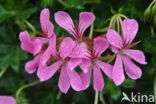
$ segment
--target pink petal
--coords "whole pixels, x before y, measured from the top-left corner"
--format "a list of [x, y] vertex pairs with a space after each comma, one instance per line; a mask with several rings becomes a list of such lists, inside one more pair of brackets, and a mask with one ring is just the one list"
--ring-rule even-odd
[[107, 49], [109, 45], [106, 39], [98, 37], [99, 38], [95, 38], [94, 40], [94, 44], [93, 49], [95, 53], [95, 55], [99, 56], [98, 57]]
[[123, 36], [126, 43], [126, 44], [130, 44], [132, 42], [136, 35], [138, 31], [138, 24], [136, 20], [132, 19], [126, 19], [122, 22], [121, 27], [122, 25]]
[[94, 22], [95, 18], [94, 14], [89, 12], [81, 12], [79, 15], [79, 30], [80, 32], [79, 37], [82, 37], [83, 34], [86, 29]]
[[13, 97], [9, 96], [0, 96], [0, 104], [16, 104], [16, 101]]
[[33, 60], [27, 62], [25, 66], [25, 68], [26, 72], [30, 74], [34, 73], [37, 69], [39, 65], [39, 62], [41, 55], [36, 56]]
[[117, 48], [120, 49], [123, 47], [123, 41], [121, 37], [115, 30], [111, 29], [110, 28], [107, 32], [106, 36], [108, 41], [112, 46]]
[[74, 70], [77, 66], [81, 64], [82, 60], [83, 59], [77, 58], [72, 58], [68, 61], [67, 65], [70, 70]]
[[75, 42], [70, 38], [68, 37], [64, 39], [61, 44], [59, 50], [60, 56], [64, 59], [70, 55], [71, 53], [71, 52], [75, 46]]
[[147, 64], [147, 62], [145, 60], [145, 56], [143, 52], [139, 50], [128, 49], [124, 49], [123, 52], [131, 58], [137, 62], [141, 64]]
[[56, 54], [56, 36], [54, 35], [50, 37], [48, 41], [49, 41], [49, 45], [47, 49], [45, 51], [41, 57], [40, 62], [40, 64], [44, 65], [44, 63], [45, 65], [50, 58], [52, 54], [52, 56], [56, 56], [57, 52]]
[[40, 80], [41, 81], [45, 81], [50, 79], [56, 72], [60, 67], [62, 63], [62, 61], [58, 61], [52, 64], [52, 65], [40, 68], [41, 67], [39, 67], [37, 74]]
[[142, 73], [142, 70], [129, 59], [128, 57], [124, 56], [122, 57], [124, 64], [126, 73], [129, 77], [133, 79], [137, 79], [141, 77]]
[[38, 38], [32, 40], [29, 36], [28, 32], [27, 31], [23, 31], [25, 32], [21, 32], [19, 35], [19, 38], [21, 42], [21, 49], [30, 53], [34, 54], [35, 55], [40, 52], [40, 51], [42, 47], [42, 43], [40, 39]]
[[93, 81], [94, 89], [98, 91], [102, 91], [104, 87], [104, 81], [101, 71], [98, 67], [94, 66], [93, 69]]
[[80, 75], [82, 82], [82, 90], [84, 90], [88, 88], [90, 84], [90, 82], [91, 78], [90, 80], [91, 76], [92, 69], [89, 69], [85, 74], [83, 71]]
[[120, 55], [117, 55], [117, 56], [114, 67], [113, 66], [112, 75], [113, 80], [117, 86], [122, 84], [124, 82], [125, 78], [124, 72], [123, 69], [123, 63]]
[[21, 42], [21, 49], [28, 52], [33, 53], [33, 48], [34, 48], [28, 33], [27, 31], [23, 31], [25, 32], [20, 32], [19, 37], [19, 38]]
[[33, 46], [35, 46], [34, 49], [33, 54], [34, 52], [34, 56], [35, 55], [40, 52], [40, 51], [42, 48], [42, 44], [41, 40], [37, 39], [33, 42]]
[[43, 32], [47, 35], [48, 35], [49, 38], [53, 33], [54, 29], [54, 27], [53, 25], [50, 21], [50, 14], [49, 9], [43, 9], [40, 14], [40, 22], [42, 29]]
[[66, 65], [62, 66], [61, 73], [59, 78], [59, 82], [58, 85], [60, 89], [63, 93], [67, 93], [68, 89], [69, 91], [70, 85], [70, 80], [66, 71], [66, 66], [64, 66]]
[[42, 10], [40, 14], [40, 22], [44, 22], [49, 21], [50, 17], [50, 13], [49, 9], [46, 8]]
[[72, 28], [75, 28], [74, 24], [69, 14], [65, 12], [61, 11], [60, 11], [56, 13], [55, 14], [55, 20], [57, 24], [66, 30], [75, 37], [76, 37], [76, 33], [74, 29]]
[[76, 47], [75, 47], [70, 55], [71, 58], [84, 58], [88, 59], [89, 55], [90, 57], [90, 52], [89, 52], [85, 43], [82, 43], [78, 44], [78, 42]]
[[113, 66], [104, 62], [100, 61], [95, 62], [97, 63], [97, 64], [102, 70], [109, 78], [112, 78], [112, 72]]
[[83, 72], [86, 73], [90, 70], [92, 69], [92, 64], [90, 60], [82, 59], [82, 63], [79, 65]]
[[75, 70], [71, 70], [67, 67], [66, 71], [67, 71], [70, 81], [71, 86], [74, 90], [79, 91], [82, 89], [82, 84], [81, 79], [79, 75]]

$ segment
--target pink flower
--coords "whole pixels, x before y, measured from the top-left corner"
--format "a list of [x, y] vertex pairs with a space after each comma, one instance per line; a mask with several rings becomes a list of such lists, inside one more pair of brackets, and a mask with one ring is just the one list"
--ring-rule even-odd
[[[81, 89], [81, 79], [77, 72], [75, 70], [71, 70], [69, 64], [69, 63], [71, 60], [75, 60], [75, 63], [73, 64], [75, 67], [79, 65], [76, 63], [82, 62], [78, 60], [80, 59], [71, 59], [68, 57], [71, 53], [73, 49], [75, 46], [75, 42], [70, 38], [66, 37], [62, 42], [59, 48], [59, 52], [55, 51], [55, 55], [54, 56], [56, 57], [54, 57], [57, 61], [52, 64], [48, 66], [42, 65], [41, 63], [41, 70], [38, 70], [37, 74], [40, 79], [40, 81], [45, 81], [49, 79], [60, 69], [60, 75], [58, 85], [61, 91], [65, 93], [69, 90], [70, 86], [75, 90], [78, 91], [82, 90]], [[56, 43], [56, 38], [55, 41]], [[55, 42], [54, 44], [56, 44]], [[73, 67], [72, 65], [71, 67]]]
[[65, 12], [61, 11], [60, 11], [56, 13], [55, 14], [55, 20], [59, 26], [60, 26], [66, 30], [71, 34], [77, 39], [78, 39], [78, 40], [82, 38], [83, 34], [88, 27], [92, 24], [95, 19], [95, 18], [94, 14], [93, 14], [89, 12], [81, 12], [79, 15], [79, 22], [78, 24], [74, 24], [69, 14]]
[[130, 44], [131, 44], [137, 33], [138, 29], [138, 24], [136, 20], [132, 19], [125, 19], [122, 23], [122, 29], [123, 35], [121, 36], [114, 30], [113, 29], [109, 29], [106, 36], [108, 41], [111, 45], [111, 48], [113, 52], [117, 54], [117, 56], [114, 67], [113, 66], [112, 75], [113, 80], [117, 86], [123, 83], [125, 79], [125, 77], [123, 69], [123, 64], [126, 74], [132, 79], [137, 79], [141, 77], [142, 73], [141, 69], [135, 64], [134, 63], [131, 59], [132, 59], [137, 62], [141, 64], [147, 64], [146, 60], [145, 62], [145, 57], [142, 51], [138, 50], [131, 49], [127, 49]]
[[[34, 59], [26, 63], [25, 68], [26, 72], [30, 73], [34, 73], [37, 69], [38, 68], [40, 63], [41, 63], [45, 64], [49, 59], [51, 55], [53, 55], [54, 51], [53, 53], [53, 48], [55, 48], [55, 44], [53, 44], [53, 41], [55, 41], [53, 38], [55, 34], [53, 31], [54, 30], [54, 26], [53, 25], [50, 21], [50, 13], [48, 9], [43, 9], [41, 12], [40, 17], [40, 21], [42, 29], [44, 33], [43, 34], [44, 37], [30, 37], [27, 31], [23, 32], [20, 33], [19, 38], [21, 42], [21, 47], [23, 50], [33, 54], [36, 55]], [[45, 45], [48, 45], [48, 48], [46, 50], [42, 47]]]
[[16, 101], [13, 97], [9, 96], [0, 96], [0, 104], [16, 104]]
[[79, 15], [79, 22], [78, 24], [74, 24], [69, 14], [65, 12], [61, 11], [60, 11], [56, 13], [55, 14], [55, 20], [59, 26], [60, 26], [66, 30], [71, 34], [74, 36], [77, 41], [76, 45], [71, 54], [70, 57], [75, 58], [88, 58], [86, 57], [90, 56], [88, 51], [87, 48], [86, 44], [83, 41], [82, 43], [82, 38], [83, 34], [88, 27], [94, 22], [95, 18], [94, 14], [93, 14], [89, 12], [81, 12]]
[[[21, 49], [23, 49], [23, 50], [33, 54], [35, 55], [41, 51], [42, 45], [42, 44], [47, 42], [46, 38], [37, 37], [33, 38], [35, 37], [30, 37], [27, 31], [23, 31], [25, 32], [21, 32], [19, 35], [19, 38], [21, 42]], [[53, 35], [53, 30], [54, 28], [52, 23], [51, 23], [49, 19], [50, 19], [50, 14], [48, 9], [43, 9], [41, 12], [40, 16], [40, 20], [41, 26], [45, 36], [48, 37], [49, 37]]]
[[101, 69], [110, 79], [111, 77], [111, 72], [113, 67], [111, 65], [104, 62], [100, 61], [100, 59], [99, 59], [102, 54], [108, 47], [108, 43], [106, 39], [102, 38], [98, 37], [100, 38], [95, 38], [94, 40], [94, 44], [92, 52], [90, 59], [91, 60], [83, 60], [81, 65], [80, 63], [80, 66], [83, 71], [81, 74], [82, 82], [82, 89], [84, 90], [88, 88], [90, 83], [91, 72], [93, 71], [93, 85], [95, 90], [99, 91], [103, 90], [104, 86], [104, 82], [102, 72], [101, 74]]

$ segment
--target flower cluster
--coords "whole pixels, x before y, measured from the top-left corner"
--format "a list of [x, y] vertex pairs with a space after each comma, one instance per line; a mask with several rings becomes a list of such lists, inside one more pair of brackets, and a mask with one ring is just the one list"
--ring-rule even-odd
[[[21, 42], [21, 49], [34, 55], [34, 59], [31, 60], [26, 63], [25, 68], [26, 72], [31, 73], [37, 72], [37, 75], [40, 81], [45, 81], [50, 79], [56, 72], [60, 72], [59, 80], [58, 85], [61, 91], [66, 93], [71, 86], [74, 90], [79, 91], [87, 89], [93, 80], [93, 88], [98, 91], [102, 91], [104, 87], [104, 83], [103, 74], [104, 74], [108, 77], [113, 80], [116, 85], [119, 85], [123, 83], [125, 79], [124, 70], [128, 76], [133, 79], [137, 79], [141, 77], [142, 73], [141, 69], [131, 60], [133, 60], [141, 64], [146, 64], [145, 57], [142, 51], [138, 50], [129, 49], [133, 40], [137, 33], [138, 29], [138, 24], [136, 20], [132, 19], [128, 19], [123, 20], [121, 24], [122, 30], [122, 34], [120, 35], [116, 31], [112, 29], [108, 29], [106, 35], [99, 36], [92, 39], [88, 37], [84, 37], [84, 33], [89, 26], [94, 22], [95, 18], [94, 14], [89, 12], [81, 12], [79, 15], [79, 22], [75, 23], [73, 21], [69, 14], [63, 11], [56, 12], [54, 18], [55, 16], [55, 21], [59, 26], [63, 28], [74, 37], [65, 37], [57, 38], [54, 31], [54, 26], [50, 20], [50, 13], [48, 9], [42, 9], [40, 16], [40, 22], [43, 33], [40, 33], [41, 37], [31, 37], [27, 31], [22, 32], [18, 35]], [[114, 66], [108, 63], [103, 61], [103, 54], [107, 49], [111, 49], [111, 50], [116, 58]], [[79, 68], [80, 70], [75, 70]]]

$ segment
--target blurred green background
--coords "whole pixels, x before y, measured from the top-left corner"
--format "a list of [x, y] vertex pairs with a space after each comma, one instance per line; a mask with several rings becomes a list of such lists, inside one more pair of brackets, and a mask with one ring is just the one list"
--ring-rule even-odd
[[123, 85], [116, 87], [113, 82], [105, 78], [105, 89], [100, 93], [99, 104], [121, 104], [122, 92], [130, 93], [131, 92], [145, 94], [150, 95], [156, 93], [156, 1], [148, 0], [0, 0], [0, 95], [10, 95], [15, 97], [19, 104], [93, 104], [94, 100], [94, 95], [95, 93], [91, 85], [87, 91], [76, 92], [71, 89], [67, 94], [63, 94], [59, 91], [57, 83], [58, 75], [55, 75], [51, 80], [41, 83], [36, 84], [34, 81], [38, 80], [36, 74], [31, 75], [26, 73], [24, 69], [24, 65], [27, 61], [32, 59], [34, 57], [25, 52], [20, 49], [20, 43], [18, 37], [20, 31], [28, 30], [32, 36], [36, 36], [36, 31], [41, 31], [39, 20], [40, 11], [44, 8], [49, 8], [51, 12], [51, 20], [55, 26], [55, 31], [58, 36], [71, 36], [58, 26], [54, 21], [54, 13], [58, 11], [66, 11], [72, 15], [72, 17], [77, 19], [78, 15], [81, 11], [92, 11], [96, 16], [96, 20], [94, 24], [94, 36], [100, 35], [106, 33], [105, 28], [109, 27], [109, 22], [113, 15], [120, 13], [126, 15], [127, 17], [136, 19], [139, 23], [139, 32], [135, 39], [135, 41], [141, 40], [141, 43], [133, 48], [139, 49], [144, 51], [147, 59], [148, 65], [139, 65], [143, 71], [143, 75], [140, 80], [134, 81], [128, 78]]

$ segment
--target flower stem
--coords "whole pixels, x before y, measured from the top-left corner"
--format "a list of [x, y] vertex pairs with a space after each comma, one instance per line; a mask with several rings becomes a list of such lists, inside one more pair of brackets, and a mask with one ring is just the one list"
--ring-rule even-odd
[[0, 72], [0, 79], [2, 77], [7, 70], [9, 65], [5, 66]]
[[25, 20], [23, 20], [30, 29], [35, 33], [37, 33], [36, 29], [35, 28], [31, 23], [24, 19]]
[[19, 100], [18, 99], [21, 92], [25, 89], [32, 86], [36, 85], [40, 83], [40, 81], [34, 81], [34, 82], [27, 84], [26, 84], [22, 86], [16, 91], [16, 95], [15, 96], [17, 100], [18, 102]]
[[95, 91], [95, 97], [94, 104], [98, 104], [98, 100], [99, 92], [97, 91]]
[[89, 37], [91, 39], [93, 35], [94, 23], [93, 23], [90, 28]]
[[103, 97], [103, 93], [101, 91], [100, 93], [99, 97], [100, 95], [100, 100], [102, 104], [106, 104], [106, 103]]

